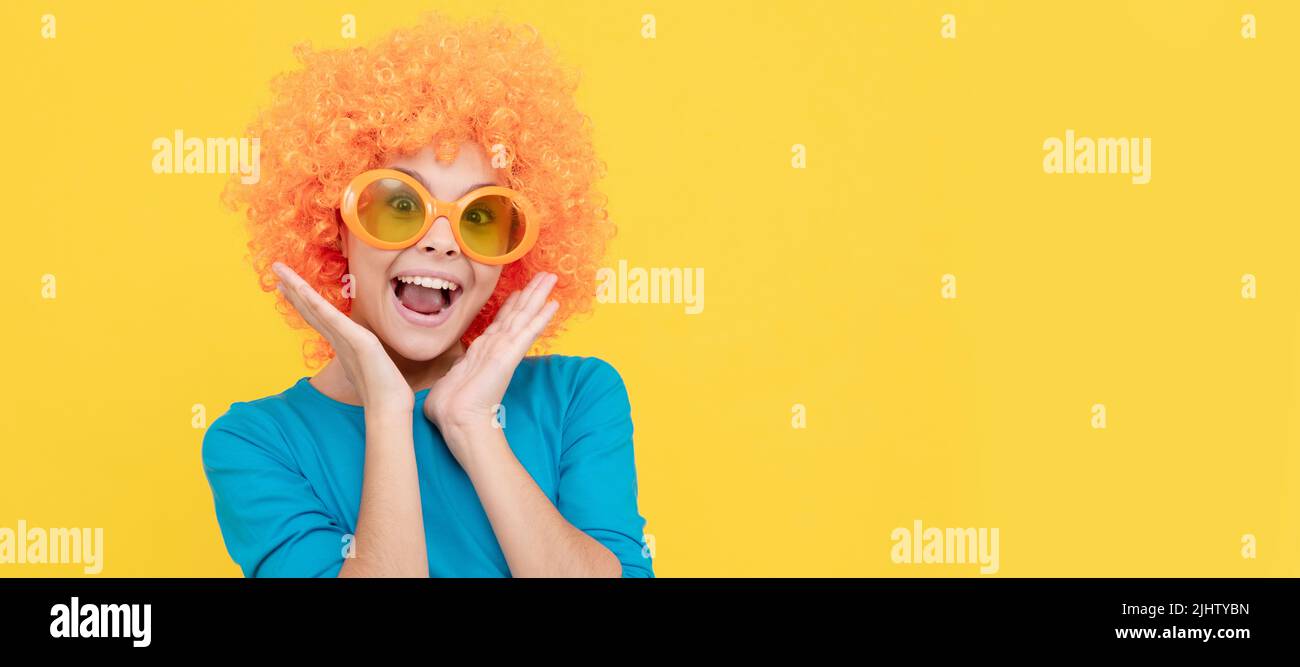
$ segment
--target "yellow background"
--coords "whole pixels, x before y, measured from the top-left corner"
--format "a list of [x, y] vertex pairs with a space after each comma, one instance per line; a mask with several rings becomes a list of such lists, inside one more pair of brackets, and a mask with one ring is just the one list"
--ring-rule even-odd
[[[583, 74], [579, 103], [593, 118], [618, 234], [606, 265], [705, 268], [705, 312], [691, 317], [681, 305], [605, 305], [573, 326], [554, 351], [605, 357], [621, 371], [632, 395], [641, 496], [660, 576], [970, 576], [976, 567], [892, 565], [890, 531], [920, 518], [929, 527], [999, 527], [1001, 576], [1300, 576], [1300, 463], [1296, 383], [1300, 285], [1296, 197], [1300, 4], [1289, 2], [664, 2], [270, 2], [234, 0], [199, 3], [5, 2], [0, 14], [4, 132], [4, 387], [0, 410], [0, 526], [104, 527], [106, 576], [238, 576], [222, 545], [199, 456], [202, 431], [191, 428], [191, 405], [205, 404], [209, 423], [232, 403], [278, 392], [304, 374], [297, 332], [287, 330], [246, 264], [242, 220], [217, 204], [224, 175], [154, 175], [153, 138], [238, 136], [266, 96], [269, 77], [294, 65], [290, 46], [305, 39], [322, 48], [364, 43], [435, 4], [456, 16], [493, 11], [535, 26]], [[1126, 176], [1044, 175], [1042, 142], [1070, 128], [1082, 136], [1152, 137], [1152, 183], [1138, 187]], [[0, 565], [0, 576], [80, 575], [80, 566]], [[1258, 15], [1258, 40], [1240, 37], [1240, 16]], [[940, 276], [957, 276], [958, 299], [940, 299]], [[1258, 276], [1258, 299], [1240, 298], [1242, 274]], [[1108, 429], [1090, 428], [1092, 404], [1107, 405]], [[942, 14], [956, 15], [958, 39], [940, 39]], [[344, 13], [357, 15], [358, 40], [339, 36]], [[41, 40], [41, 14], [57, 16], [57, 38]], [[791, 145], [807, 145], [807, 169], [791, 168]], [[791, 428], [792, 404], [807, 405], [808, 428]], [[1258, 559], [1242, 558], [1240, 537], [1257, 535]], [[57, 299], [41, 299], [42, 275], [57, 276]], [[657, 39], [640, 37], [644, 13], [656, 15]]]

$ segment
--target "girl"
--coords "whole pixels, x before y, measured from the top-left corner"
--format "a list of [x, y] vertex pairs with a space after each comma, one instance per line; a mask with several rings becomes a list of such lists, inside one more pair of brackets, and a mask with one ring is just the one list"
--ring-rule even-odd
[[654, 576], [643, 548], [628, 396], [618, 372], [596, 357], [525, 356], [537, 340], [552, 337], [567, 316], [590, 309], [597, 265], [613, 230], [594, 184], [604, 171], [592, 148], [589, 121], [573, 104], [577, 75], [560, 66], [532, 29], [489, 20], [458, 24], [432, 14], [417, 27], [393, 32], [370, 47], [318, 52], [297, 48], [303, 68], [274, 79], [272, 102], [249, 129], [261, 142], [261, 178], [250, 185], [231, 180], [227, 202], [246, 208], [252, 261], [264, 290], [278, 289], [278, 305], [294, 325], [315, 329], [304, 356], [324, 369], [273, 396], [235, 404], [210, 426], [203, 443], [203, 461], [227, 549], [246, 576]]

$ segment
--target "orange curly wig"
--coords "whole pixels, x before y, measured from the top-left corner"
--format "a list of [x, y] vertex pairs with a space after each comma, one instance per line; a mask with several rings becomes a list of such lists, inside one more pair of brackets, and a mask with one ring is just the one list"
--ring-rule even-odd
[[[459, 144], [474, 141], [508, 171], [508, 186], [525, 194], [537, 209], [542, 223], [536, 247], [523, 258], [504, 268], [495, 291], [461, 339], [467, 345], [489, 325], [506, 297], [541, 270], [558, 274], [552, 296], [560, 305], [542, 340], [558, 334], [567, 317], [591, 310], [596, 271], [614, 230], [594, 183], [605, 175], [605, 165], [594, 152], [590, 118], [577, 109], [574, 97], [580, 74], [561, 65], [531, 26], [511, 26], [495, 18], [456, 23], [437, 13], [425, 15], [418, 26], [394, 31], [369, 46], [314, 52], [306, 42], [293, 49], [303, 68], [273, 78], [271, 103], [248, 127], [248, 136], [261, 138], [260, 180], [248, 185], [233, 176], [222, 197], [231, 208], [247, 207], [250, 259], [263, 291], [274, 291], [277, 280], [269, 267], [276, 260], [289, 265], [342, 312], [350, 312], [350, 302], [341, 289], [348, 262], [340, 250], [344, 228], [337, 207], [342, 191], [357, 173], [382, 166], [389, 157], [413, 153], [432, 144], [440, 160], [453, 161]], [[303, 345], [307, 366], [320, 366], [334, 353], [318, 333]], [[296, 329], [309, 326], [280, 294], [276, 307]]]

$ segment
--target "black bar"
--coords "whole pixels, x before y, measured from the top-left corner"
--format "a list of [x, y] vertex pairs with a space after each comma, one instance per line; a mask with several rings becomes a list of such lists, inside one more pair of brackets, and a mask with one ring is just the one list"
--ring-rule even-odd
[[[643, 580], [357, 580], [121, 579], [0, 579], [0, 635], [7, 645], [55, 651], [66, 649], [165, 651], [211, 644], [227, 651], [289, 640], [326, 651], [340, 642], [412, 647], [494, 633], [502, 651], [600, 636], [658, 642], [746, 646], [754, 643], [851, 647], [863, 641], [900, 648], [923, 646], [926, 651], [967, 646], [996, 647], [1104, 648], [1119, 654], [1138, 652], [1234, 652], [1295, 648], [1297, 579], [671, 579]], [[150, 646], [133, 648], [131, 638], [52, 638], [52, 607], [75, 599], [84, 615], [87, 604], [150, 604]], [[1249, 634], [1242, 637], [1178, 638], [1178, 629]], [[1152, 628], [1171, 637], [1117, 638], [1116, 633]]]

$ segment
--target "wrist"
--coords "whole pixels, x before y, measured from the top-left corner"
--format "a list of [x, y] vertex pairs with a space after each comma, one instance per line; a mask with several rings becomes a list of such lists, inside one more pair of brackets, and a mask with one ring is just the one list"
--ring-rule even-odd
[[449, 443], [471, 445], [469, 444], [482, 442], [502, 434], [502, 428], [492, 426], [490, 421], [470, 420], [446, 420], [437, 424], [443, 436]]
[[382, 399], [368, 400], [364, 401], [364, 412], [367, 419], [397, 419], [405, 421], [410, 421], [414, 408], [413, 399], [403, 400], [399, 397], [386, 397]]
[[485, 463], [490, 462], [498, 453], [510, 451], [502, 429], [475, 423], [463, 428], [450, 426], [438, 428], [445, 441], [464, 470], [473, 478]]
[[445, 406], [436, 405], [427, 400], [424, 407], [425, 416], [446, 436], [451, 433], [481, 434], [490, 432], [494, 430], [500, 431], [503, 427], [495, 410], [438, 409]]
[[392, 390], [377, 390], [364, 393], [361, 397], [364, 407], [369, 410], [412, 412], [414, 408], [414, 393], [408, 390], [390, 389]]

